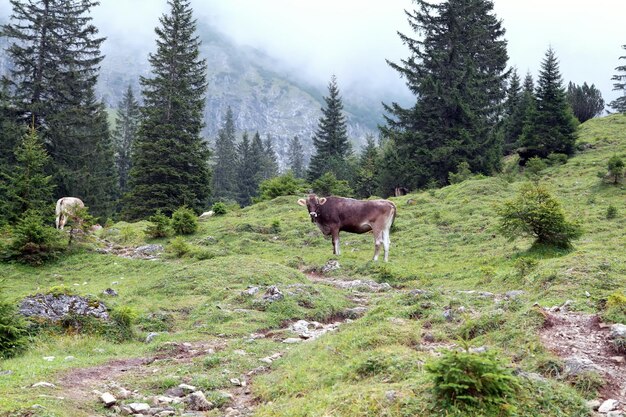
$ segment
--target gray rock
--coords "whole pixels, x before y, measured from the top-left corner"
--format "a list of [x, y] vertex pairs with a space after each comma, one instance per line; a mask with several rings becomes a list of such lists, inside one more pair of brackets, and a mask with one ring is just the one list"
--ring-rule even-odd
[[586, 402], [587, 407], [592, 410], [597, 411], [601, 404], [601, 401], [599, 400], [590, 400]]
[[145, 403], [132, 403], [127, 405], [130, 409], [132, 413], [141, 414], [147, 411], [151, 408], [149, 404]]
[[20, 302], [19, 312], [26, 317], [39, 317], [53, 321], [57, 321], [69, 315], [90, 316], [104, 320], [108, 320], [109, 316], [105, 305], [99, 301], [76, 295], [58, 294], [60, 295], [48, 294], [35, 294], [37, 295], [27, 297]]
[[203, 392], [199, 391], [195, 391], [188, 396], [184, 400], [187, 405], [187, 409], [194, 411], [208, 411], [214, 408], [214, 404], [208, 401], [205, 396]]
[[118, 296], [118, 292], [111, 288], [108, 288], [103, 291], [103, 295], [112, 296]]
[[448, 321], [452, 321], [454, 317], [453, 312], [451, 309], [446, 309], [442, 314], [444, 319]]
[[626, 325], [622, 324], [612, 324], [610, 328], [610, 336], [612, 339], [621, 338], [626, 338]]
[[330, 260], [321, 268], [321, 272], [324, 274], [337, 270], [339, 270], [341, 267], [338, 261], [336, 260]]
[[597, 367], [590, 359], [582, 357], [573, 356], [565, 359], [564, 366], [565, 373], [568, 375], [577, 375], [583, 372], [588, 371], [596, 371]]
[[253, 286], [249, 286], [247, 290], [242, 291], [242, 295], [245, 295], [252, 296], [259, 292], [259, 287]]
[[279, 301], [285, 298], [282, 292], [275, 286], [270, 286], [267, 290], [263, 296], [263, 299], [269, 302]]
[[150, 332], [147, 336], [145, 340], [145, 343], [151, 343], [154, 339], [154, 338], [160, 334], [161, 333], [155, 332]]
[[197, 391], [197, 387], [186, 384], [181, 384], [177, 387], [179, 388], [186, 394], [192, 393], [196, 391]]
[[515, 299], [524, 294], [526, 292], [522, 290], [513, 290], [505, 293], [505, 297], [509, 299]]
[[361, 317], [367, 312], [367, 308], [365, 307], [360, 306], [358, 307], [350, 308], [346, 309], [342, 312], [342, 316], [349, 319], [356, 319]]
[[484, 353], [488, 351], [488, 347], [486, 346], [481, 346], [479, 347], [473, 348], [469, 348], [469, 352], [471, 353], [475, 353], [480, 354]]
[[283, 340], [283, 343], [290, 344], [294, 344], [302, 342], [302, 339], [298, 338], [288, 338]]
[[397, 397], [397, 392], [394, 390], [390, 390], [385, 392], [385, 400], [389, 402], [392, 402], [396, 401]]
[[164, 250], [163, 246], [159, 244], [148, 244], [150, 245], [145, 245], [135, 248], [134, 253], [137, 256], [155, 256]]
[[622, 411], [618, 411], [618, 410], [616, 411], [609, 411], [606, 415], [606, 417], [622, 417], [624, 416], [624, 412]]
[[104, 392], [100, 397], [100, 401], [104, 404], [105, 407], [111, 407], [116, 404], [117, 400], [113, 395], [108, 392]]
[[409, 292], [409, 295], [414, 297], [418, 297], [423, 295], [427, 295], [430, 294], [430, 291], [419, 289], [414, 289]]
[[614, 399], [608, 399], [602, 403], [598, 409], [598, 412], [603, 413], [609, 413], [607, 412], [612, 411], [616, 410], [619, 405], [619, 401]]
[[175, 387], [169, 389], [165, 391], [164, 395], [166, 396], [179, 398], [184, 396], [186, 394], [185, 390], [179, 387]]
[[76, 359], [75, 357], [70, 355], [71, 356], [66, 356], [64, 359], [64, 361], [72, 361]]
[[6, 370], [4, 371], [0, 371], [0, 376], [10, 375], [14, 373], [13, 372], [12, 370]]

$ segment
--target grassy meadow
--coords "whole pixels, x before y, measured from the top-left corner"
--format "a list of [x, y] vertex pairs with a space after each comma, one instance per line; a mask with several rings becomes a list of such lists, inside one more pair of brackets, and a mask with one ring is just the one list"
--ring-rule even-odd
[[[157, 260], [131, 259], [94, 252], [95, 241], [42, 268], [0, 263], [3, 293], [16, 302], [26, 296], [54, 288], [98, 298], [112, 309], [130, 307], [136, 315], [133, 339], [121, 342], [99, 334], [46, 328], [32, 336], [28, 351], [16, 358], [0, 361], [0, 416], [86, 416], [108, 414], [93, 394], [76, 402], [64, 396], [63, 388], [30, 388], [38, 381], [55, 382], [75, 369], [101, 365], [120, 358], [147, 357], [167, 348], [169, 342], [206, 343], [214, 351], [179, 362], [170, 358], [148, 365], [146, 372], [115, 375], [118, 382], [147, 396], [162, 394], [164, 390], [184, 382], [202, 388], [215, 403], [227, 408], [231, 380], [261, 365], [260, 359], [277, 352], [284, 353], [265, 373], [252, 377], [251, 394], [258, 398], [255, 416], [442, 416], [447, 412], [432, 395], [432, 381], [424, 366], [438, 355], [438, 349], [466, 343], [495, 352], [508, 367], [546, 378], [521, 378], [515, 398], [497, 412], [486, 410], [483, 415], [548, 416], [589, 416], [584, 400], [595, 398], [595, 387], [582, 381], [565, 380], [549, 371], [559, 360], [543, 347], [537, 335], [544, 322], [534, 303], [546, 308], [571, 300], [572, 310], [603, 314], [608, 295], [626, 290], [626, 185], [611, 185], [598, 177], [614, 154], [626, 159], [626, 116], [613, 115], [581, 124], [578, 142], [579, 152], [564, 165], [550, 166], [541, 173], [541, 181], [561, 203], [569, 219], [579, 220], [584, 232], [570, 250], [535, 247], [530, 239], [507, 240], [498, 233], [495, 206], [514, 196], [526, 179], [512, 158], [504, 161], [503, 173], [493, 177], [475, 177], [458, 184], [392, 199], [398, 207], [389, 263], [372, 263], [373, 241], [371, 234], [357, 235], [341, 233], [340, 269], [329, 274], [334, 280], [370, 279], [392, 285], [392, 291], [370, 295], [367, 314], [312, 342], [291, 345], [281, 344], [281, 338], [293, 337], [284, 324], [299, 319], [333, 322], [345, 309], [357, 305], [348, 296], [351, 292], [308, 279], [304, 271], [318, 271], [332, 256], [331, 240], [325, 239], [296, 201], [300, 196], [286, 196], [201, 221], [198, 232], [174, 243], [174, 239], [147, 239], [143, 232], [147, 223], [119, 223], [98, 233], [101, 237], [129, 247], [153, 242], [164, 245], [167, 251]], [[276, 285], [285, 295], [285, 299], [267, 304], [258, 299], [269, 285]], [[251, 286], [262, 288], [258, 296], [242, 294]], [[116, 298], [101, 294], [108, 287], [120, 293]], [[608, 206], [617, 208], [616, 218], [607, 219]], [[150, 331], [159, 333], [151, 343], [143, 342]], [[249, 335], [261, 332], [273, 336], [255, 339]], [[512, 297], [502, 296], [509, 291], [524, 291]], [[216, 408], [206, 415], [217, 416], [224, 412]], [[443, 311], [451, 311], [452, 319], [445, 319]]]

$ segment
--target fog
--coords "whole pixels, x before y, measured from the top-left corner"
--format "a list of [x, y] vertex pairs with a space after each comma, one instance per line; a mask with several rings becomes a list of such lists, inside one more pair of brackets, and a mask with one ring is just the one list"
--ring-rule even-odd
[[[397, 30], [411, 35], [403, 9], [413, 9], [412, 0], [319, 0], [313, 1], [291, 0], [192, 0], [191, 4], [199, 21], [212, 24], [237, 43], [261, 49], [281, 63], [282, 68], [297, 77], [317, 85], [326, 85], [332, 74], [336, 75], [342, 90], [354, 90], [406, 94], [403, 82], [384, 60], [398, 61], [408, 56], [408, 51], [397, 36]], [[548, 47], [552, 46], [560, 61], [564, 82], [593, 83], [600, 89], [607, 103], [617, 97], [610, 79], [615, 73], [615, 67], [625, 62], [617, 59], [626, 53], [619, 47], [626, 43], [623, 18], [626, 14], [626, 3], [622, 0], [598, 0], [592, 3], [585, 0], [494, 0], [496, 14], [503, 21], [509, 46], [510, 65], [518, 67], [521, 77], [529, 70], [536, 79], [540, 63]], [[167, 8], [166, 0], [101, 0], [101, 5], [93, 10], [95, 23], [108, 41], [103, 49], [125, 47], [147, 51], [144, 55], [138, 54], [138, 59], [145, 59], [147, 52], [154, 49], [154, 27], [158, 25], [158, 18]], [[0, 1], [0, 12], [7, 16], [9, 8], [8, 0]]]

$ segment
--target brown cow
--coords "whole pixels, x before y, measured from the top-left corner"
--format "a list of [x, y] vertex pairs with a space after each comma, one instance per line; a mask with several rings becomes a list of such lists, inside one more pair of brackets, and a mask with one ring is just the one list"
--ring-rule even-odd
[[79, 198], [73, 197], [63, 197], [58, 200], [56, 206], [56, 228], [63, 230], [64, 227], [68, 219], [71, 219], [75, 221], [80, 224], [82, 220], [76, 214], [77, 211], [85, 207], [83, 202]]
[[384, 248], [384, 259], [387, 263], [390, 243], [390, 229], [394, 221], [396, 213], [396, 205], [389, 200], [358, 200], [333, 196], [326, 198], [320, 198], [314, 194], [310, 194], [307, 199], [299, 199], [298, 204], [307, 207], [312, 222], [316, 224], [325, 236], [332, 236], [333, 252], [336, 256], [340, 254], [339, 235], [340, 231], [360, 234], [372, 231], [374, 236], [375, 244], [374, 261], [377, 261], [381, 243]]

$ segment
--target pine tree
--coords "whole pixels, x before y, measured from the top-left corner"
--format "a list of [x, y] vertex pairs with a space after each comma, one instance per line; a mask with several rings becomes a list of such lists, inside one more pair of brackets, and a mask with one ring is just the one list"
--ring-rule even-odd
[[403, 167], [399, 170], [405, 177], [397, 178], [402, 186], [409, 188], [424, 187], [432, 180], [441, 185], [447, 183], [449, 172], [454, 172], [461, 161], [468, 162], [473, 172], [491, 173], [499, 168], [502, 144], [498, 126], [502, 111], [502, 102], [505, 96], [507, 54], [503, 28], [493, 12], [493, 3], [488, 0], [450, 0], [435, 4], [422, 0], [415, 0], [417, 10], [407, 13], [410, 25], [416, 34], [415, 38], [400, 33], [401, 41], [409, 47], [411, 55], [399, 64], [387, 62], [406, 79], [407, 86], [417, 99], [413, 106], [405, 108], [396, 103], [384, 106], [388, 114], [382, 133], [393, 139], [391, 143], [398, 147], [396, 154], [401, 158]]
[[[619, 72], [610, 79], [616, 82], [613, 85], [613, 91], [622, 91], [624, 94], [613, 101], [608, 105], [616, 111], [626, 114], [626, 65], [621, 65], [614, 69]], [[626, 55], [624, 56], [620, 56], [619, 59], [626, 59]], [[622, 45], [622, 48], [626, 50], [626, 45]]]
[[363, 198], [367, 198], [377, 193], [379, 189], [379, 175], [378, 171], [380, 166], [380, 154], [375, 142], [373, 136], [369, 135], [366, 138], [366, 144], [361, 153], [359, 160], [355, 187], [353, 187], [358, 197]]
[[520, 77], [519, 76], [516, 69], [514, 68], [511, 73], [510, 81], [507, 92], [507, 98], [505, 104], [504, 135], [504, 153], [506, 154], [517, 147], [517, 141], [522, 132], [523, 124], [523, 114], [521, 104], [523, 94]]
[[265, 141], [263, 142], [264, 152], [263, 167], [261, 177], [261, 181], [262, 181], [276, 177], [278, 174], [278, 165], [277, 156], [273, 146], [273, 142], [271, 136], [268, 134]]
[[311, 159], [308, 171], [308, 177], [309, 181], [313, 181], [322, 175], [327, 172], [333, 172], [338, 179], [345, 180], [349, 176], [345, 166], [345, 160], [351, 153], [351, 145], [347, 136], [347, 127], [345, 115], [343, 113], [343, 104], [339, 92], [336, 77], [333, 75], [328, 85], [329, 95], [324, 98], [327, 107], [321, 108], [322, 116], [319, 120], [318, 127], [313, 139], [315, 150], [315, 154]]
[[118, 105], [116, 123], [116, 128], [113, 134], [113, 140], [115, 151], [115, 159], [117, 170], [119, 177], [119, 187], [120, 193], [124, 194], [129, 190], [128, 185], [128, 179], [131, 166], [131, 157], [133, 146], [137, 136], [140, 118], [140, 107], [134, 96], [131, 86], [129, 85], [122, 99]]
[[[23, 130], [16, 122], [18, 119], [18, 113], [16, 109], [11, 103], [11, 98], [8, 89], [8, 80], [3, 80], [0, 87], [0, 172], [4, 170], [10, 170], [10, 168], [15, 162], [15, 158], [14, 151], [16, 146], [23, 134]], [[1, 195], [0, 200], [4, 200]]]
[[116, 193], [112, 150], [104, 106], [96, 100], [94, 91], [98, 76], [99, 64], [103, 58], [99, 48], [105, 38], [97, 37], [98, 30], [91, 22], [88, 12], [99, 3], [91, 0], [10, 0], [13, 7], [12, 23], [3, 26], [3, 33], [14, 41], [7, 51], [13, 62], [11, 76], [14, 101], [24, 123], [34, 121], [52, 159], [57, 196], [79, 196], [90, 206], [95, 214], [106, 215], [112, 211], [112, 199]]
[[237, 152], [235, 144], [235, 127], [232, 109], [228, 106], [223, 126], [219, 131], [215, 144], [214, 157], [215, 163], [213, 169], [213, 197], [216, 201], [223, 200], [230, 200], [235, 201], [237, 198]]
[[247, 132], [244, 132], [241, 141], [238, 145], [237, 174], [238, 189], [237, 202], [242, 206], [246, 206], [251, 204], [252, 198], [256, 196], [258, 191], [258, 172], [259, 168], [258, 161], [259, 150], [253, 150], [253, 145], [250, 143]]
[[532, 151], [539, 156], [545, 157], [551, 153], [560, 153], [571, 155], [574, 151], [574, 145], [576, 137], [577, 122], [567, 101], [565, 90], [563, 86], [557, 59], [553, 49], [549, 48], [542, 63], [536, 91], [536, 109], [534, 117], [526, 127], [521, 141], [523, 146]]
[[304, 152], [298, 136], [294, 136], [294, 137], [289, 143], [288, 152], [288, 156], [289, 168], [293, 173], [294, 177], [299, 178], [305, 178]]
[[25, 135], [14, 151], [16, 163], [10, 172], [2, 174], [3, 179], [1, 183], [2, 193], [8, 198], [3, 201], [2, 213], [6, 216], [6, 220], [13, 223], [29, 210], [33, 211], [41, 215], [51, 214], [51, 209], [53, 201], [53, 190], [52, 177], [44, 172], [50, 158], [38, 136], [35, 129], [31, 128], [30, 132]]
[[207, 88], [206, 73], [206, 60], [199, 58], [200, 41], [195, 33], [196, 25], [188, 0], [167, 0], [171, 12], [160, 17], [160, 26], [155, 29], [157, 36], [157, 52], [148, 56], [152, 70], [152, 77], [140, 79], [144, 103], [139, 131], [132, 158], [132, 167], [130, 173], [130, 191], [125, 214], [131, 218], [146, 217], [161, 209], [164, 214], [170, 214], [179, 207], [185, 205], [198, 212], [207, 206], [210, 192], [210, 174], [208, 162], [210, 152], [200, 136], [203, 123], [204, 96]]
[[571, 107], [575, 117], [582, 123], [601, 114], [604, 110], [604, 104], [605, 104], [600, 91], [594, 85], [588, 86], [586, 82], [581, 86], [577, 85], [571, 81], [568, 85], [567, 94], [567, 100]]

